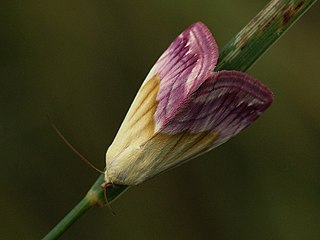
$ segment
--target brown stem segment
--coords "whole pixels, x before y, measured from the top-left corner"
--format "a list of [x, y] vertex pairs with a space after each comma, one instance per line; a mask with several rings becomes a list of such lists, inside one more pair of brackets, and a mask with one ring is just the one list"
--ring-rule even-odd
[[220, 53], [220, 57], [216, 71], [223, 70], [232, 70], [247, 71], [293, 24], [318, 0], [271, 0], [248, 24], [225, 45]]

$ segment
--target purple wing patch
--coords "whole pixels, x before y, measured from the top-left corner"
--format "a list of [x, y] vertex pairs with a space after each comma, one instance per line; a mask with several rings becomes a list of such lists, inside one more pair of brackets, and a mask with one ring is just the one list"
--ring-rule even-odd
[[218, 145], [226, 141], [248, 126], [262, 114], [272, 103], [272, 92], [260, 82], [244, 73], [237, 71], [222, 71], [218, 73], [215, 73], [202, 84], [192, 95], [171, 121], [167, 123], [161, 131], [167, 133], [174, 134], [182, 132], [199, 133], [197, 132], [213, 131], [218, 133], [219, 137], [214, 145]]
[[239, 71], [229, 71], [213, 72], [217, 62], [218, 56], [218, 47], [208, 28], [203, 23], [199, 22], [192, 25], [177, 37], [174, 41], [159, 59], [148, 75], [147, 80], [155, 76], [160, 81], [160, 87], [156, 99], [158, 104], [154, 116], [155, 128], [155, 132], [174, 134], [185, 132], [193, 133], [206, 132], [214, 132], [218, 134], [218, 138], [214, 145], [223, 143], [249, 125], [261, 115], [272, 103], [272, 94], [270, 90], [257, 80]]
[[158, 73], [160, 84], [160, 88], [157, 97], [158, 106], [155, 115], [156, 130], [160, 129], [170, 121], [188, 98], [190, 94], [196, 90], [210, 76], [216, 65], [218, 56], [218, 48], [215, 41], [207, 27], [203, 23], [199, 22], [192, 25], [182, 33], [180, 34], [159, 59], [147, 77], [149, 79]]

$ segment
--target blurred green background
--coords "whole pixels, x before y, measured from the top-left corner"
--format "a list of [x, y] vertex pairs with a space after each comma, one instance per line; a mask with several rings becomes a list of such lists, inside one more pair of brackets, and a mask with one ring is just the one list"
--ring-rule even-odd
[[[201, 20], [210, 28], [220, 48], [265, 6], [268, 1], [233, 0], [141, 1], [105, 1], [1, 1], [0, 87], [1, 109], [0, 129], [1, 179], [1, 198], [0, 239], [38, 239], [44, 236], [84, 195], [98, 175], [79, 160], [54, 133], [46, 116], [47, 112], [70, 141], [99, 168], [104, 169], [104, 153], [112, 141], [142, 81], [156, 60], [176, 36], [192, 23]], [[113, 217], [107, 209], [92, 208], [61, 239], [282, 239], [320, 239], [320, 141], [319, 22], [319, 4], [316, 4], [301, 20], [262, 57], [249, 73], [269, 86], [274, 91], [275, 101], [271, 108], [251, 127], [224, 145], [176, 169], [167, 172], [139, 186], [132, 188], [112, 205], [117, 216]]]

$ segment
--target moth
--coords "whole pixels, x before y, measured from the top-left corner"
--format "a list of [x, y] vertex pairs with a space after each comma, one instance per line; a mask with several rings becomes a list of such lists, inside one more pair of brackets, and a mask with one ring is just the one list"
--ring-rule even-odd
[[272, 92], [262, 83], [245, 73], [233, 70], [214, 72], [219, 54], [217, 44], [207, 27], [202, 22], [197, 22], [189, 27], [175, 39], [154, 65], [141, 86], [113, 142], [106, 152], [105, 182], [104, 187], [116, 185], [137, 185], [164, 171], [182, 164], [216, 147], [225, 142], [255, 121], [271, 104], [273, 99]]

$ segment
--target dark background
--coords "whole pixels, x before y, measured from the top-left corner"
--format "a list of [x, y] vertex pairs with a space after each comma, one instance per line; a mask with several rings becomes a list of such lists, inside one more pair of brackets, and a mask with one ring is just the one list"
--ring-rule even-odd
[[[211, 30], [220, 48], [261, 10], [268, 1], [233, 0], [201, 1], [103, 1], [19, 1], [1, 2], [0, 77], [1, 118], [0, 123], [1, 196], [0, 239], [38, 239], [44, 236], [84, 195], [98, 175], [79, 160], [54, 133], [46, 116], [47, 112], [70, 141], [99, 168], [104, 169], [104, 154], [115, 135], [137, 90], [153, 64], [174, 38], [188, 26], [199, 20], [203, 21]], [[107, 209], [92, 208], [61, 239], [289, 239], [320, 239], [320, 185], [319, 174], [320, 136], [319, 29], [319, 4], [317, 4], [255, 64], [249, 73], [270, 87], [274, 91], [275, 101], [271, 108], [251, 127], [226, 144], [176, 169], [167, 172], [139, 186], [132, 188], [112, 205], [117, 216], [113, 217]]]

